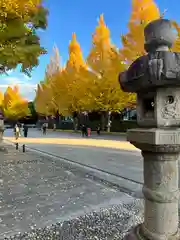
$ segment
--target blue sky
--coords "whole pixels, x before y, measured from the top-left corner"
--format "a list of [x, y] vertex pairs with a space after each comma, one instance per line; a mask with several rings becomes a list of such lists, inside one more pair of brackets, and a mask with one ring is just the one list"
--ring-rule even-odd
[[[111, 31], [112, 42], [119, 47], [121, 46], [120, 35], [127, 32], [127, 25], [131, 10], [131, 0], [97, 0], [86, 1], [84, 0], [46, 0], [45, 5], [49, 8], [48, 26], [47, 30], [43, 32], [39, 32], [41, 39], [41, 44], [48, 50], [48, 54], [40, 57], [40, 63], [38, 67], [33, 70], [31, 79], [29, 78], [17, 70], [9, 72], [9, 76], [0, 76], [0, 89], [4, 91], [8, 85], [18, 84], [22, 95], [26, 97], [30, 100], [34, 99], [36, 84], [43, 79], [46, 66], [49, 62], [49, 60], [52, 50], [53, 45], [56, 44], [59, 49], [63, 65], [66, 61], [68, 56], [68, 46], [72, 33], [76, 32], [78, 41], [80, 42], [84, 57], [86, 57], [91, 46], [91, 36], [96, 26], [99, 15], [103, 12], [105, 21]], [[166, 8], [167, 10], [165, 17], [170, 19], [174, 19], [180, 24], [179, 5], [179, 0], [155, 0], [162, 13]]]

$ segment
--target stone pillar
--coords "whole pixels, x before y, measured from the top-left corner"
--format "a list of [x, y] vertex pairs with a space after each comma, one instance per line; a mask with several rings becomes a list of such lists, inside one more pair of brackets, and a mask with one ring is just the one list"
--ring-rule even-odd
[[137, 93], [137, 122], [140, 128], [129, 130], [127, 134], [127, 139], [135, 146], [140, 149], [143, 157], [144, 177], [144, 184], [142, 189], [144, 196], [144, 222], [132, 230], [125, 238], [129, 240], [135, 239], [156, 240], [179, 240], [180, 236], [178, 227], [179, 223], [178, 209], [179, 191], [178, 186], [179, 180], [178, 165], [178, 161], [180, 153], [180, 65], [180, 53], [175, 53], [168, 51], [175, 39], [170, 20], [160, 19], [150, 23], [145, 29], [145, 48], [148, 54], [139, 58], [130, 66], [128, 70], [121, 74], [119, 79], [121, 87], [124, 91]]
[[178, 160], [179, 154], [175, 152], [174, 153], [172, 149], [168, 149], [171, 151], [168, 153], [159, 152], [155, 154], [147, 151], [143, 151], [142, 154], [144, 158], [144, 181], [143, 192], [145, 199], [145, 208], [144, 223], [142, 226], [143, 234], [150, 239], [165, 239], [173, 236], [178, 238], [178, 200], [179, 196], [178, 181]]
[[[144, 173], [144, 183], [142, 191], [143, 191], [145, 202], [144, 223], [137, 227], [136, 230], [128, 235], [126, 239], [141, 239], [160, 240], [179, 239], [180, 237], [178, 229], [178, 222], [179, 218], [178, 213], [179, 187], [178, 189], [179, 182], [178, 163], [180, 148], [180, 129], [170, 130], [162, 130], [154, 129], [148, 130], [144, 129], [143, 132], [144, 136], [149, 135], [150, 132], [158, 142], [152, 142], [146, 143], [142, 136], [142, 129], [130, 130], [128, 137], [134, 145], [142, 150]], [[135, 138], [140, 140], [135, 142]]]

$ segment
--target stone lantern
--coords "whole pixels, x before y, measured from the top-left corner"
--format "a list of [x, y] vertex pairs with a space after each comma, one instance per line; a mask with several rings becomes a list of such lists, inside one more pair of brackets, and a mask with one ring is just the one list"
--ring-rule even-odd
[[136, 227], [127, 235], [126, 239], [171, 240], [180, 239], [178, 227], [179, 218], [178, 213], [179, 190], [178, 187], [179, 178], [178, 173], [178, 160], [180, 153], [180, 61], [180, 53], [171, 52], [170, 49], [176, 37], [170, 20], [160, 19], [152, 22], [147, 25], [144, 31], [145, 41], [145, 48], [147, 55], [142, 56], [132, 63], [128, 70], [119, 75], [119, 81], [123, 90], [127, 92], [133, 92], [137, 94], [137, 122], [139, 128], [135, 129], [129, 130], [127, 134], [127, 139], [135, 146], [140, 149], [143, 157], [144, 175], [144, 180], [143, 191], [145, 203], [144, 204], [144, 222]]

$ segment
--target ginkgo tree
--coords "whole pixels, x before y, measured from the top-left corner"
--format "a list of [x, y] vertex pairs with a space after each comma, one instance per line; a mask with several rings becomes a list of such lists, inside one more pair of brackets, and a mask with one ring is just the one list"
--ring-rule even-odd
[[176, 52], [180, 52], [180, 26], [178, 25], [176, 21], [172, 21], [172, 24], [175, 29], [177, 33], [177, 37], [172, 48], [172, 51]]
[[40, 45], [40, 40], [36, 30], [41, 29], [46, 29], [47, 23], [47, 9], [45, 9], [41, 0], [1, 0], [0, 3], [0, 73], [4, 73], [11, 69], [15, 69], [19, 64], [21, 67], [21, 71], [29, 75], [33, 67], [38, 66], [38, 57], [42, 54], [46, 53], [45, 49]]
[[0, 91], [0, 109], [1, 107], [3, 102], [4, 96], [5, 95], [1, 92], [3, 91]]
[[[54, 75], [54, 80], [50, 83], [52, 83], [53, 94], [58, 104], [58, 110], [61, 114], [66, 115], [71, 115], [75, 112], [79, 112], [83, 110], [84, 108], [84, 97], [85, 93], [84, 89], [86, 82], [85, 74], [87, 70], [87, 66], [83, 58], [83, 57], [80, 45], [77, 40], [76, 37], [76, 33], [72, 33], [72, 38], [69, 44], [69, 57], [64, 67], [63, 67], [58, 71]], [[84, 74], [84, 77], [82, 77], [82, 74]]]
[[16, 120], [30, 115], [30, 112], [28, 106], [28, 101], [25, 99], [20, 95], [18, 86], [11, 87], [9, 86], [6, 90], [3, 97], [3, 95], [1, 95], [1, 108], [3, 113], [6, 118]]
[[[49, 113], [51, 113], [51, 114], [63, 111], [63, 106], [62, 104], [63, 102], [61, 97], [65, 97], [65, 95], [63, 93], [66, 87], [66, 85], [58, 85], [61, 83], [62, 84], [63, 79], [62, 76], [63, 67], [61, 65], [61, 61], [59, 51], [56, 45], [53, 48], [53, 54], [50, 59], [50, 63], [47, 66], [45, 78], [45, 82], [47, 91], [47, 98]], [[66, 102], [68, 101], [63, 101]]]
[[110, 36], [110, 32], [104, 21], [103, 15], [101, 15], [99, 21], [92, 39], [92, 47], [86, 61], [83, 58], [81, 47], [77, 40], [75, 32], [72, 34], [72, 38], [69, 44], [69, 57], [64, 67], [60, 65], [58, 48], [54, 48], [54, 55], [51, 57], [49, 65], [47, 67], [44, 81], [39, 84], [35, 100], [36, 109], [39, 113], [47, 115], [52, 114], [52, 108], [56, 109], [61, 115], [73, 115], [73, 113], [80, 113], [84, 111], [99, 111], [103, 113], [107, 113], [121, 110], [134, 102], [135, 102], [135, 95], [126, 93], [122, 91], [117, 80], [119, 72], [123, 71], [127, 66], [121, 61], [118, 50], [111, 42]]
[[126, 66], [124, 64], [121, 60], [117, 48], [111, 43], [110, 32], [109, 28], [105, 24], [103, 15], [101, 15], [98, 22], [98, 26], [96, 28], [92, 38], [92, 46], [89, 54], [87, 58], [87, 63], [94, 76], [93, 76], [89, 82], [88, 89], [89, 94], [91, 106], [90, 105], [91, 110], [100, 111], [109, 115], [110, 112], [114, 112], [119, 111], [126, 107], [135, 100], [135, 95], [133, 94], [124, 93], [121, 89], [118, 82], [118, 74], [125, 69]]
[[155, 20], [159, 19], [161, 16], [160, 12], [157, 6], [153, 0], [132, 0], [132, 9], [130, 18], [128, 24], [128, 30], [129, 30], [127, 34], [121, 36], [122, 46], [120, 50], [120, 56], [123, 62], [124, 62], [128, 65], [132, 63], [135, 59], [145, 54], [144, 45], [144, 29], [147, 24], [152, 21]]
[[84, 111], [83, 107], [84, 101], [83, 103], [84, 97], [84, 88], [86, 83], [86, 79], [81, 76], [87, 69], [87, 66], [83, 58], [83, 56], [81, 48], [79, 43], [76, 38], [76, 34], [74, 33], [73, 32], [72, 37], [72, 38], [69, 44], [69, 57], [64, 70], [65, 77], [67, 81], [68, 92], [68, 96], [70, 101], [69, 107], [69, 111], [72, 113], [78, 111], [76, 112]]
[[47, 115], [49, 114], [48, 110], [47, 101], [46, 99], [47, 95], [46, 86], [44, 82], [40, 83], [37, 86], [36, 92], [36, 96], [34, 101], [36, 112], [37, 112], [41, 115]]
[[[134, 60], [143, 55], [147, 53], [145, 52], [144, 47], [144, 29], [147, 25], [150, 22], [164, 17], [165, 12], [161, 13], [157, 5], [154, 0], [132, 0], [131, 3], [132, 3], [132, 7], [131, 14], [128, 24], [128, 33], [124, 35], [121, 36], [122, 46], [122, 47], [119, 52], [120, 52], [120, 56], [121, 60], [127, 64], [128, 67]], [[180, 28], [178, 24], [174, 21], [172, 19], [172, 23], [177, 32], [177, 39], [174, 44], [172, 51], [176, 51], [179, 52], [180, 50]]]
[[54, 113], [58, 110], [58, 105], [55, 99], [54, 93], [55, 94], [52, 82], [54, 81], [55, 75], [60, 69], [60, 60], [58, 48], [55, 45], [53, 48], [53, 53], [50, 58], [50, 61], [46, 68], [44, 80], [39, 83], [37, 87], [35, 100], [34, 101], [36, 110], [39, 114], [44, 115], [50, 115]]
[[50, 83], [51, 86], [53, 99], [56, 104], [58, 111], [61, 115], [68, 116], [70, 115], [74, 117], [74, 126], [76, 130], [78, 122], [77, 114], [83, 111], [85, 106], [86, 101], [85, 96], [85, 86], [87, 82], [87, 76], [88, 71], [86, 63], [85, 63], [80, 45], [76, 38], [76, 33], [72, 33], [72, 38], [69, 44], [69, 56], [65, 66], [61, 67], [53, 73], [53, 77]]

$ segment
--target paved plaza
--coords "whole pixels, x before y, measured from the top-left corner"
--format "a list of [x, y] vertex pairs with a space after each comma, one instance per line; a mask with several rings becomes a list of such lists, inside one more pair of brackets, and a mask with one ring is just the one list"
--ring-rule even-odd
[[[99, 212], [101, 208], [103, 209], [112, 208], [111, 213], [107, 212], [103, 218], [102, 216], [102, 221], [105, 221], [105, 216], [112, 219], [109, 223], [114, 230], [109, 233], [109, 238], [105, 238], [106, 233], [102, 233], [100, 228], [97, 233], [94, 229], [88, 233], [95, 238], [84, 238], [85, 239], [119, 239], [114, 237], [119, 236], [122, 222], [120, 220], [122, 217], [121, 211], [118, 213], [117, 209], [120, 209], [119, 204], [127, 204], [133, 202], [133, 198], [130, 196], [104, 184], [85, 175], [79, 170], [59, 161], [53, 160], [31, 152], [16, 151], [14, 146], [8, 145], [8, 153], [4, 152], [0, 152], [1, 163], [0, 164], [1, 168], [0, 185], [1, 192], [0, 201], [0, 239], [17, 234], [16, 239], [36, 239], [27, 233], [18, 238], [18, 234], [26, 232], [30, 232], [36, 229], [42, 229], [58, 222], [68, 221], [88, 214], [93, 211]], [[75, 233], [76, 238], [71, 238], [72, 236], [66, 239], [80, 239], [77, 232]], [[75, 231], [80, 231], [80, 227], [75, 226]], [[131, 214], [126, 213], [127, 218], [132, 218]], [[98, 228], [103, 227], [101, 222]], [[62, 239], [53, 237], [49, 239]], [[59, 232], [64, 235], [59, 227]], [[96, 238], [94, 236], [101, 236], [101, 238]], [[65, 223], [65, 227], [67, 233], [67, 227]], [[46, 233], [51, 230], [46, 229]], [[78, 233], [82, 236], [82, 231]], [[50, 238], [41, 238], [45, 240]], [[115, 219], [113, 220], [113, 215]]]
[[[121, 135], [113, 135], [111, 136], [105, 135], [98, 137], [98, 136], [94, 134], [90, 137], [86, 137], [82, 138], [80, 134], [76, 133], [58, 132], [54, 132], [50, 131], [46, 133], [48, 134], [43, 136], [41, 131], [35, 129], [31, 129], [28, 134], [28, 138], [22, 138], [24, 137], [19, 138], [19, 142], [27, 143], [42, 144], [53, 144], [66, 145], [85, 146], [89, 146], [100, 147], [124, 150], [140, 151], [136, 148], [133, 145], [126, 141], [126, 137], [123, 133], [122, 137]], [[14, 141], [14, 137], [12, 131], [12, 129], [7, 129], [5, 132], [5, 138], [7, 138], [11, 141]]]
[[[126, 140], [125, 136], [119, 136], [119, 142], [116, 135], [116, 140], [98, 139], [90, 139], [82, 138], [79, 134], [75, 136], [71, 134], [67, 133], [49, 133], [44, 137], [40, 131], [34, 129], [29, 131], [29, 138], [21, 138], [17, 141], [22, 144], [24, 143], [28, 146], [35, 149], [58, 156], [64, 158], [72, 160], [78, 163], [87, 164], [85, 165], [91, 166], [134, 180], [138, 182], [143, 183], [143, 174], [142, 169], [143, 164], [141, 155], [139, 150], [129, 143]], [[5, 139], [15, 142], [14, 138], [12, 135], [12, 130], [5, 131]]]
[[[141, 190], [143, 181], [143, 164], [140, 151], [125, 141], [125, 136], [116, 137], [116, 139], [97, 138], [83, 139], [81, 136], [67, 133], [56, 133], [50, 132], [44, 137], [39, 130], [34, 129], [29, 131], [29, 137], [25, 139], [22, 137], [18, 140], [19, 144], [19, 151], [15, 151], [15, 141], [11, 130], [6, 130], [4, 140], [7, 143], [12, 143], [8, 147], [9, 153], [1, 152], [1, 172], [0, 185], [1, 189], [0, 228], [0, 239], [17, 234], [13, 239], [19, 240], [44, 239], [91, 240], [89, 239], [114, 240], [124, 239], [123, 237], [131, 226], [143, 221], [143, 203]], [[22, 144], [25, 144], [28, 150], [24, 154], [22, 151]], [[83, 164], [92, 168], [91, 170], [83, 166]], [[110, 174], [105, 174], [101, 171], [106, 171]], [[94, 168], [101, 170], [98, 173]]]

